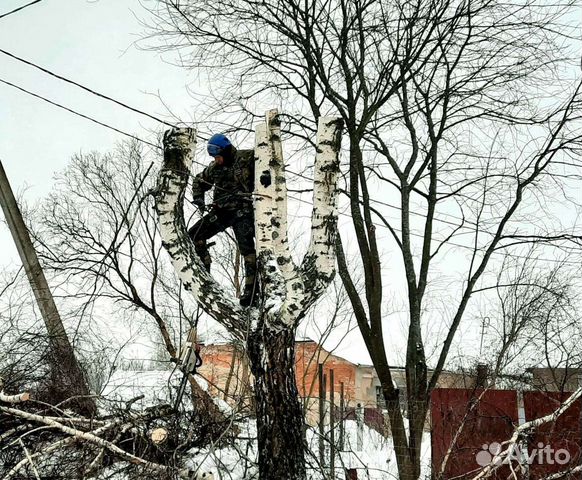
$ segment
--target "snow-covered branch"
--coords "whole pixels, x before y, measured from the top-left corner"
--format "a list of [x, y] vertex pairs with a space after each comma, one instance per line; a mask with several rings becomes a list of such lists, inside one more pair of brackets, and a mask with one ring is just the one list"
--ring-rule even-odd
[[17, 394], [6, 394], [3, 389], [4, 383], [3, 379], [0, 376], [0, 402], [9, 403], [19, 403], [28, 401], [30, 399], [30, 395], [28, 392], [24, 392]]
[[272, 174], [273, 170], [271, 165], [272, 151], [266, 124], [260, 124], [256, 127], [255, 142], [255, 190], [254, 194], [255, 227], [256, 245], [257, 255], [264, 251], [273, 250], [273, 245], [272, 230], [273, 226], [271, 220], [274, 213], [274, 203], [275, 189], [272, 180]]
[[21, 394], [8, 395], [3, 392], [0, 392], [0, 402], [9, 403], [19, 403], [28, 401], [30, 398], [30, 394], [27, 392], [19, 393]]
[[166, 475], [171, 475], [176, 478], [210, 480], [214, 478], [212, 474], [208, 472], [192, 475], [192, 471], [185, 469], [178, 469], [147, 460], [131, 453], [117, 446], [114, 442], [106, 440], [100, 436], [117, 427], [122, 431], [127, 431], [133, 428], [138, 421], [150, 419], [159, 415], [165, 415], [166, 409], [153, 409], [138, 415], [133, 414], [115, 418], [100, 426], [89, 431], [85, 431], [64, 424], [68, 421], [67, 417], [57, 419], [9, 407], [0, 406], [0, 412], [33, 423], [40, 423], [67, 435], [67, 437], [41, 448], [33, 454], [29, 454], [6, 473], [2, 480], [10, 480], [28, 464], [32, 464], [33, 460], [49, 456], [56, 451], [62, 451], [62, 448], [72, 443], [81, 441], [109, 451], [123, 460], [143, 467], [151, 471]]
[[323, 291], [332, 279], [335, 271], [334, 243], [337, 224], [337, 178], [339, 171], [339, 155], [341, 132], [341, 121], [335, 118], [325, 117], [319, 120], [317, 139], [317, 153], [315, 161], [314, 196], [310, 247], [300, 271], [294, 264], [288, 248], [287, 225], [287, 194], [279, 119], [276, 110], [267, 111], [265, 123], [258, 126], [256, 130], [255, 204], [257, 247], [264, 286], [265, 310], [278, 313], [271, 316], [271, 323], [292, 326]]
[[276, 110], [269, 110], [266, 115], [265, 123], [258, 125], [256, 129], [255, 152], [256, 159], [255, 170], [255, 223], [258, 259], [260, 268], [264, 294], [264, 312], [268, 315], [264, 318], [273, 326], [292, 325], [295, 316], [285, 315], [282, 311], [289, 289], [289, 280], [297, 276], [297, 269], [293, 263], [288, 247], [287, 220], [287, 191], [281, 141], [280, 125]]
[[576, 478], [576, 476], [582, 472], [582, 464], [564, 471], [558, 472], [549, 476], [545, 477], [545, 480], [557, 480], [565, 477], [570, 478]]
[[272, 243], [278, 266], [286, 280], [296, 275], [296, 267], [289, 252], [288, 239], [287, 214], [287, 191], [285, 169], [282, 147], [280, 121], [277, 110], [269, 110], [266, 115], [266, 122], [268, 139], [271, 146], [272, 155], [270, 161], [272, 181], [274, 188], [273, 215], [271, 220], [272, 228]]

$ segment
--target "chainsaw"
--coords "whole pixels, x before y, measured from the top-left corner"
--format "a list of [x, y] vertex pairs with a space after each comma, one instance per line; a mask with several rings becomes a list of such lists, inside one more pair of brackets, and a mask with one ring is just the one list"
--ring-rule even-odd
[[183, 397], [188, 380], [190, 375], [194, 375], [196, 371], [202, 364], [202, 359], [200, 355], [200, 345], [197, 344], [197, 333], [195, 328], [192, 328], [189, 333], [187, 340], [181, 352], [179, 360], [179, 367], [183, 374], [183, 377], [180, 383], [174, 407], [177, 411]]

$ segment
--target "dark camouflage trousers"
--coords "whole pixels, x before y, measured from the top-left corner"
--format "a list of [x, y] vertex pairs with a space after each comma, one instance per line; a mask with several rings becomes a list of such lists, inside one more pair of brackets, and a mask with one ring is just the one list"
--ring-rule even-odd
[[188, 233], [194, 243], [196, 252], [203, 262], [207, 270], [210, 271], [211, 259], [206, 242], [218, 233], [222, 232], [228, 228], [232, 228], [240, 253], [244, 256], [245, 276], [245, 287], [251, 287], [254, 285], [256, 276], [256, 256], [254, 240], [254, 215], [252, 210], [242, 209], [235, 210], [218, 208], [211, 211], [205, 215], [189, 229]]

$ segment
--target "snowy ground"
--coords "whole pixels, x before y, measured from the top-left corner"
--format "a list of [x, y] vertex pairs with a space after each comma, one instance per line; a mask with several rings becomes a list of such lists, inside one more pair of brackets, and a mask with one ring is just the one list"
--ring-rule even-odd
[[[344, 468], [357, 469], [359, 480], [385, 480], [398, 478], [392, 439], [384, 437], [374, 430], [362, 425], [359, 436], [357, 421], [347, 420], [345, 424], [345, 440], [344, 451], [336, 455], [336, 480], [344, 480]], [[252, 418], [237, 422], [240, 429], [239, 440], [232, 446], [223, 449], [213, 448], [191, 450], [188, 466], [194, 468], [198, 466], [201, 471], [213, 471], [217, 480], [250, 480], [257, 477], [256, 462], [257, 454], [256, 439], [256, 426]], [[177, 385], [182, 377], [178, 371], [171, 376], [171, 371], [118, 371], [111, 378], [103, 392], [103, 396], [122, 401], [127, 401], [143, 394], [144, 398], [135, 403], [135, 407], [144, 407], [173, 401]], [[309, 450], [307, 465], [310, 480], [324, 480], [318, 460], [319, 453], [319, 437], [314, 429], [308, 428], [307, 439]], [[425, 433], [423, 441], [422, 479], [430, 478], [430, 433]], [[216, 400], [225, 413], [229, 413], [230, 408], [224, 401]], [[336, 445], [339, 438], [339, 428], [335, 428]], [[187, 409], [189, 400], [185, 394], [184, 405]], [[327, 462], [329, 466], [329, 449], [326, 449]], [[205, 381], [199, 378], [199, 383], [205, 388]]]

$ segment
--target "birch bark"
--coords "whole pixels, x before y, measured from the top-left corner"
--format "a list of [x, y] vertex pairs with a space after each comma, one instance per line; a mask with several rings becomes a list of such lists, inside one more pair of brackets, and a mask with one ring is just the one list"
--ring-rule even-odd
[[299, 268], [293, 261], [288, 247], [287, 224], [287, 194], [280, 125], [277, 110], [267, 112], [265, 122], [256, 127], [255, 156], [255, 237], [262, 296], [256, 307], [242, 308], [205, 270], [187, 233], [182, 207], [195, 147], [195, 132], [191, 129], [172, 129], [164, 135], [164, 163], [159, 175], [156, 202], [163, 243], [186, 290], [191, 291], [205, 311], [237, 337], [245, 339], [255, 384], [254, 390], [257, 420], [260, 478], [264, 480], [279, 478], [305, 480], [305, 443], [303, 431], [304, 422], [295, 379], [295, 335], [298, 322], [323, 292], [335, 274], [334, 248], [337, 226], [337, 183], [342, 122], [328, 116], [319, 120], [315, 166], [314, 193], [310, 247]]

